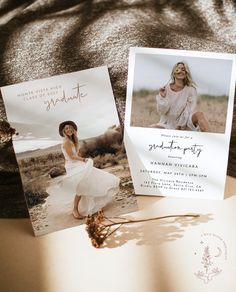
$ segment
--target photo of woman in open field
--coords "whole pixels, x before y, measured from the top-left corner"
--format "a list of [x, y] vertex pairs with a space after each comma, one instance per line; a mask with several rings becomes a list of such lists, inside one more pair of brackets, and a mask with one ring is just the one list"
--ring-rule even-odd
[[224, 133], [226, 124], [228, 101], [232, 63], [228, 60], [187, 56], [165, 55], [150, 54], [138, 53], [135, 58], [135, 65], [133, 81], [132, 109], [131, 116], [131, 126], [152, 128], [206, 132], [219, 133]]
[[6, 105], [8, 113], [9, 124], [19, 133], [12, 138], [21, 177], [22, 185], [35, 235], [41, 235], [66, 228], [83, 224], [87, 216], [102, 210], [106, 216], [112, 217], [137, 210], [137, 205], [127, 159], [123, 142], [123, 136], [110, 82], [107, 66], [100, 67], [31, 81], [10, 86], [6, 90]]
[[51, 146], [17, 153], [17, 158], [20, 170], [22, 182], [27, 203], [34, 230], [36, 235], [40, 235], [64, 228], [75, 226], [83, 224], [85, 216], [89, 215], [102, 209], [107, 216], [113, 216], [134, 211], [137, 208], [132, 181], [124, 146], [122, 139], [122, 132], [119, 125], [114, 125], [109, 127], [100, 135], [87, 138], [78, 139], [80, 129], [76, 128], [78, 123], [68, 120], [59, 124], [59, 134], [62, 138], [61, 143]]
[[197, 101], [197, 92], [196, 87], [187, 64], [182, 61], [174, 65], [171, 74], [171, 83], [164, 86], [159, 89], [159, 93], [156, 97], [157, 103], [157, 109], [160, 114], [160, 121], [156, 124], [152, 125], [152, 127], [162, 128], [166, 129], [185, 130], [208, 132], [209, 130], [209, 125], [207, 120], [203, 112], [195, 112], [195, 109]]
[[74, 195], [73, 216], [77, 219], [83, 219], [85, 216], [90, 215], [100, 210], [113, 200], [115, 195], [118, 193], [120, 180], [118, 177], [107, 172], [94, 167], [93, 166], [93, 160], [90, 158], [83, 158], [80, 153], [78, 136], [77, 135], [77, 125], [72, 121], [64, 121], [59, 126], [59, 133], [63, 138], [61, 149], [65, 159], [65, 164], [66, 174], [61, 177], [59, 181], [57, 180], [56, 184], [52, 182], [50, 187], [46, 191], [51, 195], [54, 193], [62, 193], [66, 196], [69, 191], [72, 191]]

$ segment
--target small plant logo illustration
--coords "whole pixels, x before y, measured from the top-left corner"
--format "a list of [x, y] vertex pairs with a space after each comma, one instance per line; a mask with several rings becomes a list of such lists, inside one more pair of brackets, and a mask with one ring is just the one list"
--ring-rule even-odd
[[200, 245], [199, 249], [193, 254], [200, 257], [200, 268], [195, 274], [196, 277], [200, 279], [207, 285], [211, 280], [222, 272], [224, 264], [227, 258], [227, 250], [226, 245], [223, 239], [219, 236], [215, 234], [211, 233], [203, 233], [201, 236]]

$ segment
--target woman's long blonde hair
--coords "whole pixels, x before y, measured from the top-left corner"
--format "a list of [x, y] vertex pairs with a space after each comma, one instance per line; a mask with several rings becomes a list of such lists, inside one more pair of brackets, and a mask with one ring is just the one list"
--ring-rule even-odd
[[185, 67], [186, 75], [185, 79], [184, 80], [184, 85], [191, 86], [195, 88], [196, 88], [196, 83], [193, 81], [190, 70], [187, 63], [183, 61], [179, 61], [181, 62], [176, 63], [173, 68], [171, 74], [171, 80], [174, 84], [175, 80], [175, 78], [174, 74], [176, 69], [179, 64], [181, 64]]
[[[77, 151], [79, 148], [79, 143], [78, 136], [75, 134], [77, 133], [73, 133], [71, 137], [67, 136], [65, 132], [65, 128], [64, 126], [62, 133], [63, 131], [63, 134], [64, 138], [72, 142], [74, 145]], [[76, 131], [72, 125], [69, 126], [72, 126], [75, 131], [76, 132]]]

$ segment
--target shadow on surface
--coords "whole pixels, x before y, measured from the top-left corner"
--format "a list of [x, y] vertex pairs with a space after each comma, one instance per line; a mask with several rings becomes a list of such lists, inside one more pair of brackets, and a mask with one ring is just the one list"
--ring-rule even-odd
[[228, 199], [234, 196], [235, 194], [236, 196], [236, 179], [232, 177], [228, 176], [226, 178], [225, 192], [224, 199]]
[[0, 277], [1, 287], [1, 291], [9, 292], [12, 291], [18, 292], [23, 291], [33, 291], [38, 292], [47, 290], [47, 280], [45, 252], [45, 239], [41, 238], [34, 238], [32, 227], [29, 219], [0, 219], [1, 239], [0, 245], [1, 255]]
[[129, 241], [134, 240], [136, 241], [136, 245], [146, 245], [155, 246], [169, 241], [173, 241], [182, 237], [183, 237], [186, 228], [191, 226], [195, 226], [204, 223], [206, 223], [213, 219], [212, 214], [203, 214], [198, 218], [178, 218], [164, 219], [153, 221], [141, 223], [131, 224], [127, 224], [114, 233], [105, 241], [105, 246], [103, 247], [114, 248], [119, 247], [125, 244]]

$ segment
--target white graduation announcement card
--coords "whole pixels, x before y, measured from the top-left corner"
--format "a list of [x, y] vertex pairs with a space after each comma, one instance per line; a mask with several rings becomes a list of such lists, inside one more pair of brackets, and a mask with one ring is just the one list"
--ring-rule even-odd
[[103, 210], [106, 216], [112, 216], [135, 211], [137, 207], [127, 160], [122, 140], [122, 131], [120, 125], [107, 67], [103, 66], [96, 68], [55, 76], [49, 78], [21, 83], [4, 87], [1, 90], [6, 110], [8, 121], [18, 134], [13, 137], [13, 144], [20, 171], [24, 191], [35, 235], [40, 235], [64, 228], [78, 225], [84, 223], [84, 218], [97, 212]]
[[227, 167], [228, 153], [232, 121], [235, 85], [235, 55], [203, 52], [163, 49], [141, 48], [131, 48], [130, 52], [125, 122], [125, 144], [136, 194], [215, 199], [223, 199]]

